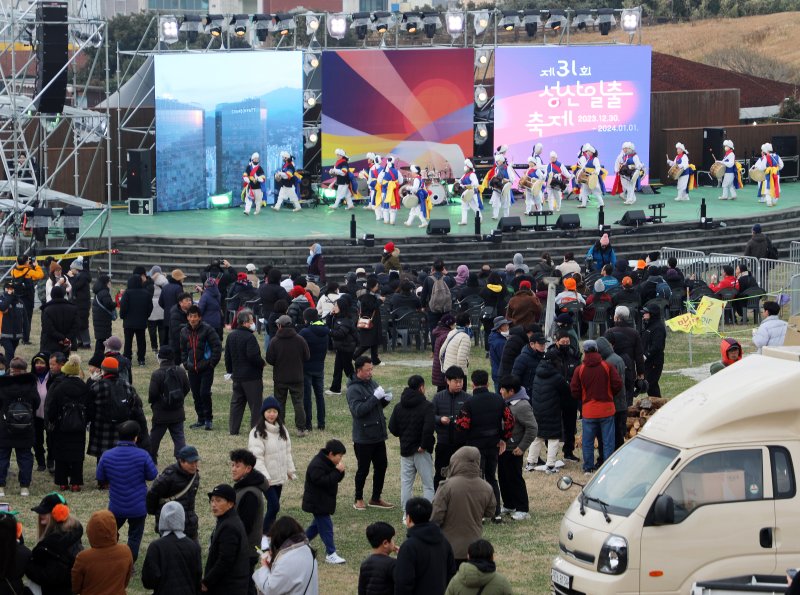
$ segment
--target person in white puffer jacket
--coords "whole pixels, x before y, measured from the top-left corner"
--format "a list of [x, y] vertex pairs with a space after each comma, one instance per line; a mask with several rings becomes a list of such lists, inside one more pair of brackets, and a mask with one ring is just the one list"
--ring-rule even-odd
[[279, 512], [282, 488], [285, 482], [296, 478], [296, 471], [292, 456], [291, 445], [289, 434], [283, 422], [283, 414], [280, 403], [274, 396], [268, 396], [262, 403], [259, 423], [250, 431], [248, 441], [248, 448], [255, 456], [257, 461], [255, 468], [265, 476], [269, 484], [269, 488], [266, 493], [267, 509], [264, 520], [263, 529], [263, 534], [267, 535]]
[[783, 346], [786, 334], [788, 327], [788, 323], [780, 319], [779, 315], [780, 311], [780, 306], [777, 302], [771, 301], [764, 301], [762, 308], [764, 317], [758, 328], [753, 331], [753, 342], [760, 354], [764, 346]]
[[466, 375], [469, 365], [469, 355], [471, 346], [472, 338], [468, 331], [471, 323], [470, 315], [467, 313], [461, 313], [456, 318], [456, 327], [448, 333], [448, 335], [444, 341], [438, 355], [441, 363], [441, 369], [446, 370], [452, 366], [457, 366], [463, 369]]

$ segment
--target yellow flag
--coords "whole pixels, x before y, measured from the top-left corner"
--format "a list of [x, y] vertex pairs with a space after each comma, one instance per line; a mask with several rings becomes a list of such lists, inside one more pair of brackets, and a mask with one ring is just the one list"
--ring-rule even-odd
[[718, 332], [719, 322], [723, 313], [725, 302], [720, 300], [704, 296], [702, 299], [695, 312], [686, 313], [670, 319], [666, 321], [667, 326], [673, 331], [697, 334], [703, 334], [710, 333], [715, 334]]
[[666, 324], [670, 330], [678, 332], [684, 332], [688, 333], [692, 331], [696, 321], [696, 316], [692, 313], [687, 313], [674, 317], [666, 321]]

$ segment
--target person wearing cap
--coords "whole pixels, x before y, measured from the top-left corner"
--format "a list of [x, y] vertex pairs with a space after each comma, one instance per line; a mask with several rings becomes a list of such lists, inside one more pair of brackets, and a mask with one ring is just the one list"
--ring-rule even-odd
[[271, 340], [265, 356], [267, 363], [274, 367], [272, 372], [275, 394], [285, 412], [287, 400], [291, 398], [294, 411], [296, 433], [298, 437], [305, 437], [306, 419], [303, 401], [304, 397], [304, 364], [310, 357], [310, 351], [307, 343], [296, 331], [291, 316], [283, 315], [276, 320], [277, 328], [276, 335]]
[[77, 555], [71, 571], [72, 593], [80, 595], [120, 595], [125, 593], [134, 571], [134, 562], [131, 550], [127, 545], [120, 544], [116, 520], [112, 512], [107, 510], [93, 512], [88, 522], [86, 532], [90, 548], [82, 551]]
[[336, 198], [334, 204], [328, 207], [334, 209], [338, 208], [343, 199], [346, 203], [346, 210], [350, 210], [354, 208], [353, 203], [353, 197], [356, 192], [355, 181], [353, 175], [353, 168], [350, 167], [349, 158], [343, 149], [339, 148], [335, 149], [336, 160], [333, 167], [329, 170], [329, 174], [335, 176]]
[[764, 143], [761, 147], [761, 156], [752, 168], [758, 170], [765, 172], [765, 179], [758, 183], [758, 189], [757, 196], [760, 202], [766, 203], [768, 207], [774, 206], [780, 197], [780, 179], [779, 172], [783, 169], [784, 163], [778, 154], [774, 152], [773, 147], [771, 143]]
[[147, 589], [153, 590], [154, 595], [193, 595], [199, 592], [202, 573], [201, 547], [185, 531], [185, 511], [178, 502], [169, 501], [163, 507], [156, 527], [160, 536], [149, 544], [142, 567], [142, 585]]
[[730, 139], [726, 139], [723, 143], [724, 154], [722, 159], [717, 161], [725, 166], [725, 173], [722, 180], [722, 194], [718, 200], [734, 200], [737, 198], [736, 189], [742, 188], [742, 180], [741, 175], [742, 165], [737, 163], [734, 151], [734, 144]]
[[757, 259], [768, 258], [777, 258], [777, 250], [774, 249], [772, 242], [768, 236], [763, 233], [761, 224], [756, 223], [752, 228], [752, 235], [746, 244], [744, 252], [744, 257], [752, 257]]
[[71, 571], [75, 557], [83, 550], [81, 539], [84, 531], [79, 520], [72, 514], [63, 495], [54, 492], [46, 496], [38, 506], [30, 509], [42, 516], [46, 516], [48, 520], [26, 565], [25, 572], [27, 578], [40, 586], [43, 594], [72, 593], [71, 584]]
[[174, 363], [174, 355], [171, 348], [167, 345], [162, 345], [157, 354], [159, 367], [151, 373], [148, 394], [148, 401], [152, 410], [150, 440], [150, 452], [153, 460], [157, 465], [160, 443], [167, 430], [173, 442], [173, 450], [176, 456], [185, 444], [184, 424], [185, 420], [184, 400], [190, 389], [189, 381], [185, 370]]
[[83, 465], [85, 456], [86, 426], [88, 419], [86, 412], [92, 397], [89, 388], [81, 378], [81, 360], [77, 354], [72, 354], [61, 370], [64, 379], [52, 385], [48, 392], [44, 412], [44, 421], [48, 429], [49, 453], [54, 460], [54, 482], [63, 491], [70, 489], [74, 492], [80, 491], [83, 484]]
[[539, 300], [533, 293], [530, 280], [522, 280], [519, 285], [519, 290], [510, 298], [506, 311], [506, 318], [515, 326], [524, 326], [538, 322], [542, 312], [542, 306]]
[[597, 154], [597, 150], [591, 144], [587, 143], [583, 145], [577, 166], [578, 170], [575, 175], [578, 179], [581, 173], [585, 173], [597, 176], [597, 183], [595, 188], [591, 188], [588, 182], [584, 182], [580, 183], [580, 197], [581, 203], [578, 208], [586, 208], [589, 196], [595, 196], [598, 202], [598, 207], [604, 206], [603, 195], [603, 170]]
[[249, 592], [251, 580], [250, 549], [246, 530], [236, 511], [236, 492], [233, 487], [227, 484], [219, 484], [208, 495], [212, 514], [216, 519], [216, 524], [211, 536], [203, 577], [201, 583], [201, 591], [210, 595], [242, 595]]
[[[481, 197], [480, 184], [473, 164], [470, 159], [465, 159], [464, 164], [464, 173], [458, 181], [463, 189], [461, 196], [461, 220], [459, 225], [467, 225], [467, 220], [470, 208], [478, 218], [482, 219], [484, 205]], [[464, 196], [469, 192], [470, 196], [469, 200]]]
[[573, 177], [569, 168], [565, 166], [558, 160], [558, 156], [555, 151], [551, 151], [549, 155], [549, 162], [546, 168], [546, 179], [547, 193], [551, 210], [558, 212], [560, 211], [563, 198], [563, 191], [567, 186], [567, 182]]
[[112, 335], [104, 342], [104, 349], [103, 358], [108, 357], [115, 359], [118, 363], [118, 374], [128, 382], [132, 384], [133, 380], [132, 375], [132, 365], [130, 359], [124, 356], [121, 352], [123, 346], [122, 341], [119, 337]]
[[15, 282], [8, 279], [4, 284], [4, 289], [0, 297], [0, 314], [2, 318], [0, 325], [0, 341], [5, 357], [5, 361], [10, 362], [13, 358], [20, 341], [24, 337], [25, 313], [25, 307], [20, 298], [16, 295]]
[[92, 311], [92, 323], [95, 340], [95, 354], [101, 355], [105, 352], [104, 343], [113, 333], [112, 325], [117, 316], [117, 305], [111, 294], [111, 280], [110, 276], [104, 274], [99, 276], [92, 289], [94, 294], [91, 307]]
[[649, 386], [648, 396], [662, 397], [659, 381], [664, 367], [664, 353], [666, 345], [666, 327], [662, 317], [662, 309], [656, 304], [643, 307], [642, 313], [642, 329], [641, 333], [643, 354], [645, 360], [644, 369], [644, 376]]
[[762, 305], [762, 315], [763, 319], [758, 328], [753, 330], [752, 340], [760, 355], [764, 346], [783, 346], [788, 328], [788, 323], [779, 317], [781, 307], [777, 302], [771, 301], [764, 301]]
[[261, 281], [258, 275], [257, 266], [253, 263], [247, 263], [245, 267], [246, 274], [248, 279], [253, 287], [259, 289]]
[[130, 420], [122, 423], [117, 428], [119, 439], [116, 446], [103, 453], [98, 462], [96, 476], [98, 482], [109, 484], [109, 510], [114, 514], [118, 529], [128, 522], [128, 543], [135, 563], [138, 555], [147, 513], [146, 505], [147, 481], [152, 481], [157, 477], [158, 471], [146, 449], [137, 447], [136, 441], [141, 429], [137, 422]]
[[162, 289], [169, 284], [167, 277], [162, 272], [160, 266], [154, 264], [147, 274], [148, 278], [148, 283], [152, 292], [152, 300], [153, 307], [147, 322], [147, 327], [152, 351], [157, 354], [160, 345], [166, 345], [168, 342], [168, 332], [166, 314], [163, 308], [159, 305]]
[[590, 475], [595, 469], [594, 444], [596, 439], [602, 442], [604, 457], [609, 458], [615, 449], [615, 433], [614, 418], [615, 412], [614, 397], [623, 387], [623, 382], [615, 368], [604, 361], [598, 350], [596, 341], [588, 340], [583, 343], [584, 358], [573, 374], [570, 387], [573, 398], [581, 403], [582, 421], [582, 438], [583, 470], [586, 475]]
[[603, 233], [602, 235], [587, 252], [586, 259], [592, 261], [592, 270], [599, 272], [607, 265], [615, 266], [617, 259], [616, 254], [610, 240], [608, 233]]
[[198, 537], [198, 518], [195, 510], [197, 494], [201, 479], [199, 468], [200, 457], [196, 446], [184, 445], [175, 455], [176, 461], [165, 468], [154, 480], [147, 491], [145, 502], [147, 513], [155, 516], [155, 524], [158, 529], [160, 512], [166, 503], [177, 503], [183, 508], [185, 519], [184, 532], [192, 539], [196, 541]]
[[78, 347], [91, 348], [91, 338], [89, 334], [89, 315], [91, 308], [91, 296], [90, 291], [92, 279], [88, 267], [88, 261], [85, 261], [81, 255], [71, 262], [67, 276], [72, 288], [71, 299], [76, 306], [78, 311], [78, 330], [77, 339]]
[[68, 353], [72, 345], [72, 341], [77, 334], [78, 322], [77, 309], [75, 305], [67, 301], [65, 291], [62, 286], [55, 286], [51, 292], [51, 299], [41, 306], [41, 327], [40, 350], [48, 352], [61, 351]]
[[491, 366], [491, 372], [493, 383], [496, 389], [499, 390], [499, 372], [503, 350], [510, 333], [510, 321], [503, 316], [498, 316], [493, 319], [493, 326], [488, 338], [489, 351], [489, 355]]
[[381, 264], [383, 264], [384, 268], [387, 272], [392, 270], [401, 271], [402, 267], [399, 256], [401, 251], [395, 245], [395, 243], [390, 241], [385, 244], [381, 256]]
[[519, 354], [515, 359], [510, 374], [518, 377], [522, 386], [526, 389], [527, 394], [533, 396], [532, 389], [537, 367], [542, 360], [546, 349], [547, 339], [544, 333], [538, 331], [530, 335], [528, 340], [528, 344], [524, 346]]
[[[34, 459], [33, 450], [35, 437], [33, 417], [40, 404], [40, 399], [36, 388], [34, 376], [30, 372], [17, 375], [0, 376], [0, 498], [4, 497], [7, 476], [10, 465], [11, 452], [15, 451], [18, 470], [18, 475], [21, 497], [29, 496], [29, 486], [31, 485]], [[10, 415], [13, 403], [15, 416]]]
[[194, 428], [203, 428], [209, 431], [213, 429], [213, 410], [211, 398], [211, 391], [214, 378], [214, 370], [220, 360], [222, 352], [222, 345], [218, 334], [212, 327], [201, 320], [201, 314], [198, 306], [192, 304], [186, 312], [187, 325], [180, 330], [180, 360], [187, 371], [197, 417], [197, 421], [189, 427]]
[[133, 341], [135, 336], [137, 347], [137, 359], [139, 366], [144, 366], [147, 347], [146, 332], [149, 317], [153, 307], [152, 297], [142, 284], [141, 277], [134, 275], [127, 280], [127, 287], [121, 298], [119, 316], [123, 320], [124, 342], [124, 355], [128, 360], [132, 358]]

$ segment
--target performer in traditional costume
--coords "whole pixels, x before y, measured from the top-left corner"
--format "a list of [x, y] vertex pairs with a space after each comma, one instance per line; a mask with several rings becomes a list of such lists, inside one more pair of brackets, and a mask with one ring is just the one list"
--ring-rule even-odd
[[601, 182], [602, 169], [596, 150], [591, 144], [587, 143], [582, 147], [582, 153], [578, 162], [578, 178], [583, 174], [591, 179], [595, 175], [593, 188], [589, 179], [580, 183], [580, 197], [581, 203], [578, 208], [586, 208], [589, 196], [594, 196], [598, 202], [598, 207], [604, 206], [603, 194], [603, 190]]
[[547, 191], [551, 210], [558, 212], [561, 208], [561, 204], [563, 197], [563, 192], [566, 188], [572, 176], [567, 166], [565, 166], [558, 161], [558, 154], [554, 151], [550, 151], [550, 162], [547, 167], [546, 171], [548, 188]]
[[380, 187], [378, 183], [378, 177], [381, 171], [381, 157], [373, 153], [367, 153], [368, 163], [367, 179], [369, 190], [369, 204], [363, 208], [374, 209], [377, 222], [381, 220], [383, 216], [381, 205], [381, 198]]
[[411, 208], [408, 218], [404, 225], [410, 226], [416, 216], [420, 221], [419, 227], [427, 227], [428, 221], [432, 207], [432, 203], [431, 194], [427, 188], [420, 174], [420, 168], [416, 165], [411, 165], [410, 169], [412, 176], [411, 192], [418, 200], [417, 205]]
[[764, 180], [758, 184], [758, 194], [759, 202], [766, 202], [767, 206], [771, 207], [775, 205], [780, 197], [780, 184], [779, 173], [782, 169], [784, 165], [782, 159], [773, 150], [771, 143], [764, 143], [761, 148], [761, 157], [756, 163], [753, 168], [764, 172], [765, 176]]
[[622, 150], [615, 162], [615, 171], [617, 175], [612, 191], [612, 195], [621, 194], [625, 196], [624, 204], [634, 204], [636, 200], [635, 192], [638, 180], [643, 166], [636, 152], [634, 144], [626, 141], [622, 146]]
[[492, 196], [489, 203], [492, 205], [493, 219], [499, 219], [501, 207], [503, 209], [504, 217], [508, 217], [510, 213], [510, 207], [513, 201], [512, 194], [510, 190], [510, 178], [505, 155], [498, 153], [495, 157], [495, 174], [490, 181], [490, 185], [494, 179], [502, 178], [502, 183], [495, 182], [492, 188]]
[[395, 225], [397, 213], [401, 206], [400, 187], [404, 181], [402, 175], [395, 166], [395, 158], [390, 155], [386, 157], [386, 164], [379, 175], [378, 181], [380, 185], [383, 200], [382, 201], [383, 220], [385, 224]]
[[725, 173], [722, 182], [722, 195], [718, 200], [735, 200], [737, 197], [736, 189], [743, 188], [741, 171], [742, 165], [736, 162], [736, 158], [734, 152], [734, 145], [731, 140], [727, 139], [722, 143], [725, 151], [721, 162], [725, 167]]
[[349, 164], [349, 158], [343, 149], [338, 148], [334, 151], [338, 158], [330, 172], [332, 174], [336, 176], [335, 184], [337, 192], [335, 203], [328, 208], [336, 209], [344, 198], [347, 205], [346, 210], [354, 209], [353, 197], [356, 192], [352, 169]]
[[263, 199], [263, 190], [262, 186], [265, 182], [265, 174], [263, 169], [260, 164], [260, 158], [259, 153], [255, 152], [251, 155], [249, 164], [245, 169], [242, 177], [243, 181], [243, 186], [242, 197], [245, 203], [244, 215], [249, 215], [252, 207], [255, 203], [255, 215], [259, 214]]
[[467, 225], [467, 220], [470, 209], [476, 213], [481, 220], [484, 207], [479, 186], [479, 182], [474, 170], [474, 165], [468, 158], [464, 162], [464, 174], [459, 182], [463, 190], [461, 194], [461, 220], [458, 225]]
[[293, 158], [288, 152], [284, 151], [280, 153], [283, 161], [281, 170], [276, 176], [276, 183], [279, 187], [278, 200], [273, 209], [279, 211], [285, 199], [291, 202], [296, 212], [301, 210], [298, 196], [299, 192], [299, 183], [301, 176], [297, 174], [293, 162]]
[[525, 188], [525, 213], [528, 215], [542, 210], [544, 187], [547, 167], [542, 159], [541, 154], [544, 146], [540, 143], [536, 143], [533, 153], [528, 159], [528, 163], [529, 167], [525, 175], [533, 181], [535, 187]]
[[695, 166], [689, 163], [688, 152], [683, 144], [679, 142], [675, 145], [677, 154], [674, 160], [666, 159], [670, 168], [676, 167], [680, 170], [680, 174], [677, 180], [677, 192], [676, 201], [689, 201], [689, 196], [688, 192], [696, 187], [696, 177]]

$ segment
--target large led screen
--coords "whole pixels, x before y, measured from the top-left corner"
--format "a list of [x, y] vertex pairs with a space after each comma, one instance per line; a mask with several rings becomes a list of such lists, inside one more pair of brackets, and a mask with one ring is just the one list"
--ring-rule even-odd
[[473, 132], [473, 51], [469, 49], [414, 49], [407, 50], [363, 51], [324, 51], [322, 63], [322, 160], [325, 173], [334, 161], [336, 148], [343, 148], [354, 164], [364, 160], [367, 152], [395, 156], [403, 168], [412, 163], [437, 172], [444, 178], [463, 172], [463, 160], [472, 154]]
[[267, 177], [268, 190], [272, 190], [273, 173], [281, 167], [280, 152], [286, 150], [294, 156], [296, 166], [301, 166], [303, 133], [302, 122], [302, 52], [228, 52], [155, 56], [156, 137], [157, 193], [159, 211], [166, 211], [208, 208], [211, 195], [231, 193], [232, 205], [240, 204], [242, 176], [252, 153], [258, 152]]
[[[576, 163], [581, 146], [588, 141], [598, 150], [601, 163], [613, 177], [615, 160], [624, 141], [632, 141], [643, 164], [649, 166], [649, 149], [651, 48], [644, 46], [574, 47], [539, 47], [501, 47], [496, 50], [495, 63], [496, 82], [495, 95], [495, 145], [508, 144], [512, 160], [518, 163], [524, 163], [538, 141], [544, 145], [543, 158], [547, 161], [550, 151], [556, 151], [561, 162], [570, 165]], [[608, 180], [605, 187], [612, 188]]]

